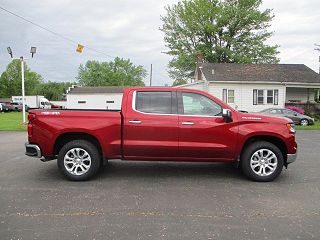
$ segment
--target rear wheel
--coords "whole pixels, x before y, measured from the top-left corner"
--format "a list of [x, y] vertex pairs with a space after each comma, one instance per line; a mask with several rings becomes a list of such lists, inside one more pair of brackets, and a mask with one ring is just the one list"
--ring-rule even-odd
[[59, 152], [58, 157], [58, 166], [62, 173], [69, 179], [75, 181], [82, 181], [87, 180], [93, 177], [97, 172], [99, 170], [101, 159], [99, 152], [95, 146], [90, 142], [83, 140], [75, 140], [70, 142], [69, 142], [63, 146]]
[[309, 121], [306, 119], [301, 119], [300, 121], [300, 125], [305, 126], [309, 125]]
[[283, 155], [282, 154], [278, 147], [271, 143], [263, 141], [258, 141], [260, 142], [255, 142], [248, 146], [244, 151], [241, 157], [241, 167], [244, 174], [249, 178], [255, 181], [265, 182], [272, 181], [277, 177], [278, 177], [282, 170], [284, 163]]

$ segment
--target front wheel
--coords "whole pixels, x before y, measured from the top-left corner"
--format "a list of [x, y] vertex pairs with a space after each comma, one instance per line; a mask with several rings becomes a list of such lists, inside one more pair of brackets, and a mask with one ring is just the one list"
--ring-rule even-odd
[[276, 177], [278, 177], [281, 172], [283, 168], [284, 162], [283, 156], [281, 152], [278, 147], [271, 143], [263, 141], [258, 141], [260, 142], [255, 142], [249, 145], [244, 151], [241, 157], [241, 167], [243, 172], [246, 176], [252, 180], [256, 181], [263, 182], [273, 181]]
[[69, 179], [75, 181], [82, 181], [87, 180], [93, 177], [97, 172], [99, 170], [101, 159], [99, 152], [96, 147], [90, 142], [83, 140], [75, 140], [69, 142], [63, 146], [59, 152], [58, 157], [58, 166], [62, 173]]
[[306, 119], [302, 119], [301, 118], [300, 125], [304, 126], [308, 126], [309, 125], [309, 121]]

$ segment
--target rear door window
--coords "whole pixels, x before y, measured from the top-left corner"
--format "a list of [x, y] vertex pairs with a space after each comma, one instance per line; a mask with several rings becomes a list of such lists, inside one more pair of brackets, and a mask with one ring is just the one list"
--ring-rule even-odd
[[136, 102], [135, 109], [141, 112], [146, 113], [167, 114], [172, 114], [172, 92], [168, 91], [159, 92], [151, 91], [150, 92], [144, 91], [140, 91], [136, 92]]

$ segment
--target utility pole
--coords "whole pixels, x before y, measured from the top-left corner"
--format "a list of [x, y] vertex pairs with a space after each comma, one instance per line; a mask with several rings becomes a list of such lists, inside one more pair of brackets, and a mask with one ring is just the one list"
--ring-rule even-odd
[[152, 65], [151, 63], [150, 70], [150, 86], [152, 86], [152, 72], [153, 68], [152, 70]]
[[[317, 101], [320, 101], [320, 89], [317, 89]], [[320, 44], [315, 44], [316, 48], [314, 50], [318, 51], [320, 53]], [[319, 55], [319, 75], [320, 73], [320, 54]]]
[[[315, 44], [316, 48], [314, 50], [318, 51], [319, 53], [320, 51], [320, 44]], [[320, 54], [319, 56], [319, 75], [320, 73]]]

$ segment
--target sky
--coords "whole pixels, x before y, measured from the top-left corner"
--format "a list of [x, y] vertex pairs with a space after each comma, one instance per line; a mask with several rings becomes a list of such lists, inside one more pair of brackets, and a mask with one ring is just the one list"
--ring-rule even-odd
[[[153, 67], [152, 85], [160, 86], [167, 84], [171, 85], [173, 80], [168, 77], [167, 66], [171, 58], [164, 53], [167, 49], [163, 40], [164, 34], [158, 29], [163, 25], [159, 17], [165, 14], [165, 6], [175, 4], [179, 0], [119, 0], [115, 1], [105, 0], [77, 1], [73, 0], [30, 0], [26, 2], [15, 0], [1, 0], [0, 6], [48, 29], [63, 36], [63, 39], [57, 36], [7, 13], [0, 9], [0, 74], [12, 60], [5, 49], [10, 46], [15, 57], [31, 58], [30, 51], [31, 46], [37, 47], [37, 52], [33, 59], [26, 60], [29, 67], [43, 76], [45, 81], [70, 82], [75, 81], [80, 64], [85, 64], [87, 60], [110, 61], [116, 56], [130, 60], [137, 65], [142, 65], [149, 73], [151, 63]], [[271, 45], [279, 45], [279, 53], [280, 63], [304, 64], [317, 72], [319, 68], [319, 58], [320, 52], [314, 50], [316, 43], [320, 44], [320, 0], [314, 0], [264, 0], [261, 9], [271, 8], [275, 16], [269, 29], [275, 33], [267, 42]], [[79, 54], [75, 50], [78, 42], [85, 46], [83, 53]], [[146, 85], [149, 85], [149, 75], [145, 80]]]

